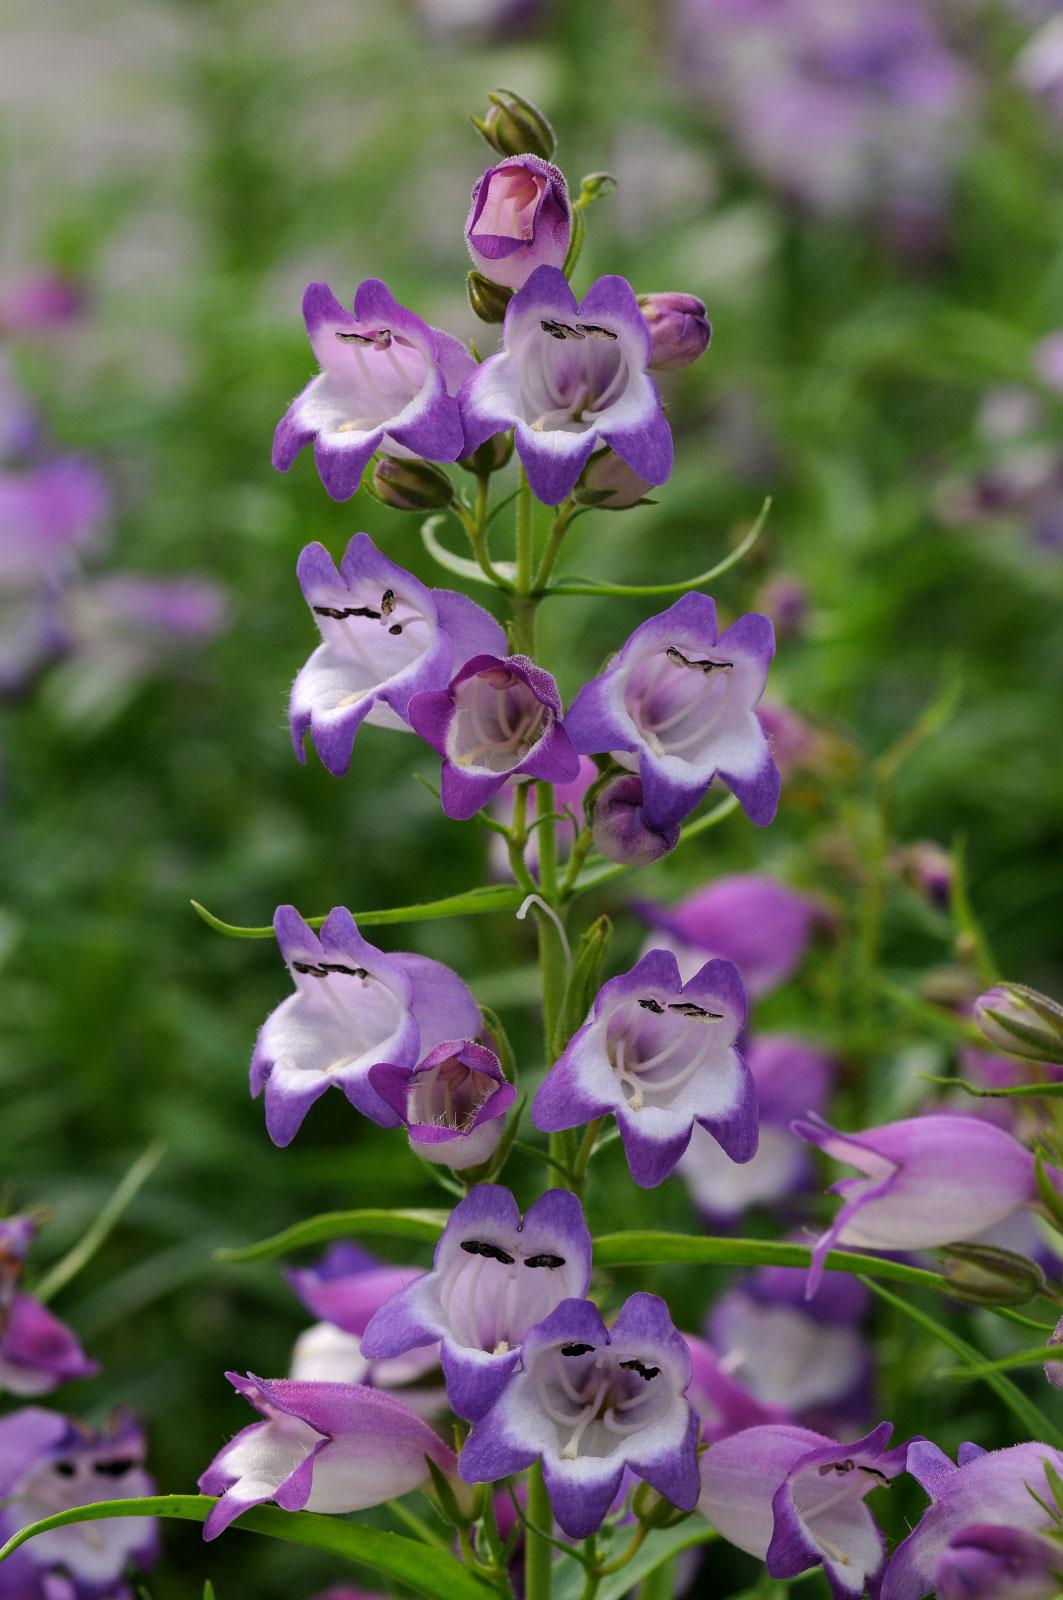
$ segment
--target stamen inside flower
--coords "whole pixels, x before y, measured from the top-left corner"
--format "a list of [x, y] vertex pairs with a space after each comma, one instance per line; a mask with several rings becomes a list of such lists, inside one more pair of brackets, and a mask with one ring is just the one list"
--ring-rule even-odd
[[673, 644], [644, 657], [631, 669], [624, 687], [624, 705], [637, 732], [657, 758], [676, 756], [694, 765], [706, 754], [714, 735], [730, 709], [737, 690], [733, 661], [689, 655]]
[[687, 1084], [700, 1072], [722, 1065], [731, 1040], [720, 1033], [717, 1024], [725, 1020], [723, 1013], [712, 1012], [696, 1003], [643, 996], [633, 1002], [620, 1002], [604, 1022], [604, 1046], [615, 1077], [629, 1110], [640, 1111], [646, 1104], [660, 1109], [671, 1105]]
[[553, 719], [552, 711], [540, 702], [525, 681], [506, 667], [488, 669], [459, 685], [455, 692], [455, 713], [448, 736], [448, 755], [457, 765], [484, 770], [497, 774], [511, 771], [521, 763], [531, 749], [548, 731]]
[[570, 1461], [583, 1457], [604, 1458], [616, 1452], [622, 1439], [652, 1425], [669, 1399], [669, 1389], [661, 1368], [640, 1356], [578, 1342], [552, 1347], [537, 1354], [534, 1369], [534, 1387], [542, 1411], [556, 1425], [560, 1459]]
[[471, 1128], [479, 1111], [500, 1085], [487, 1074], [468, 1067], [457, 1058], [451, 1058], [428, 1071], [415, 1074], [410, 1084], [407, 1106], [407, 1117], [410, 1123], [437, 1126], [465, 1133]]
[[546, 318], [530, 324], [516, 338], [512, 352], [520, 385], [520, 399], [526, 423], [537, 432], [559, 431], [581, 433], [594, 428], [606, 411], [622, 398], [631, 380], [631, 367], [617, 332], [603, 325]]
[[440, 1305], [455, 1340], [471, 1348], [501, 1354], [518, 1347], [529, 1329], [548, 1315], [574, 1288], [563, 1272], [567, 1258], [515, 1239], [504, 1246], [493, 1240], [473, 1237], [460, 1241], [460, 1249], [440, 1277]]
[[392, 420], [421, 392], [428, 372], [424, 353], [402, 334], [388, 328], [367, 326], [359, 329], [334, 328], [336, 344], [334, 355], [321, 350], [324, 373], [316, 393], [320, 404], [338, 420], [328, 424], [336, 433], [369, 432]]
[[410, 668], [431, 646], [434, 627], [418, 606], [390, 587], [381, 592], [376, 583], [367, 578], [353, 581], [347, 588], [311, 605], [312, 612], [321, 620], [322, 632], [334, 655], [327, 671], [322, 671], [314, 694], [323, 711], [337, 711], [358, 703], [384, 683]]

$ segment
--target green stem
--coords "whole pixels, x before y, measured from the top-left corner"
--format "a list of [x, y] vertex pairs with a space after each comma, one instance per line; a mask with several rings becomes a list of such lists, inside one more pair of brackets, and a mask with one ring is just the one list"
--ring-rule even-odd
[[527, 818], [527, 802], [528, 784], [518, 783], [513, 790], [513, 811], [511, 823], [507, 833], [507, 847], [511, 871], [515, 880], [526, 894], [536, 893], [538, 888], [526, 865], [525, 852], [528, 837]]
[[487, 546], [486, 525], [488, 518], [487, 507], [489, 484], [487, 478], [479, 478], [477, 484], [475, 515], [471, 516], [456, 499], [451, 502], [451, 509], [462, 523], [466, 531], [477, 563], [486, 578], [494, 585], [503, 590], [511, 590], [511, 584], [494, 566], [490, 559]]
[[597, 1137], [604, 1122], [605, 1117], [599, 1117], [586, 1126], [573, 1166], [573, 1186], [578, 1194], [582, 1195], [586, 1180], [587, 1172]]
[[532, 515], [533, 509], [532, 490], [522, 467], [517, 501], [515, 581], [513, 611], [513, 642], [516, 652], [534, 656], [535, 634], [535, 617], [538, 601], [533, 595], [533, 553], [534, 535]]
[[542, 591], [550, 576], [563, 543], [571, 519], [575, 509], [574, 501], [568, 500], [560, 507], [551, 526], [547, 542], [539, 565], [535, 575], [533, 587], [537, 595]]
[[534, 1529], [553, 1530], [552, 1512], [544, 1481], [541, 1464], [536, 1462], [529, 1471], [527, 1483], [525, 1569], [525, 1600], [551, 1600], [552, 1561], [550, 1544], [536, 1533]]
[[640, 1590], [640, 1600], [673, 1600], [676, 1571], [674, 1559], [662, 1563], [646, 1576]]
[[389, 1500], [386, 1504], [386, 1509], [390, 1511], [395, 1518], [425, 1543], [449, 1553], [450, 1547], [446, 1539], [434, 1530], [415, 1513], [398, 1500]]

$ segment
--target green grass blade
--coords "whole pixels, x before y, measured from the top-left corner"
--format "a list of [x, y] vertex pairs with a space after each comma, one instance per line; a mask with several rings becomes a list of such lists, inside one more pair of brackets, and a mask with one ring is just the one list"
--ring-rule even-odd
[[222, 1249], [216, 1252], [218, 1259], [231, 1262], [243, 1262], [272, 1259], [304, 1247], [347, 1236], [375, 1235], [406, 1238], [433, 1243], [440, 1237], [448, 1215], [446, 1211], [430, 1209], [362, 1209], [321, 1214], [304, 1220], [275, 1235], [251, 1245]]
[[137, 1194], [155, 1170], [165, 1153], [165, 1144], [154, 1141], [142, 1154], [124, 1176], [81, 1239], [33, 1285], [33, 1295], [42, 1302], [46, 1302], [70, 1282], [92, 1258], [103, 1244]]

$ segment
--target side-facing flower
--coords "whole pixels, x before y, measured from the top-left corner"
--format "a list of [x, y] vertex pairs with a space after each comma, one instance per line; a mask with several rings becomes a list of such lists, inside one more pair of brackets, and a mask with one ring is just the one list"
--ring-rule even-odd
[[626, 773], [612, 780], [600, 793], [595, 803], [592, 822], [593, 841], [596, 849], [606, 860], [626, 864], [643, 865], [661, 859], [677, 846], [680, 832], [678, 823], [664, 830], [652, 829], [645, 820], [641, 779], [635, 773]]
[[[129, 1414], [116, 1414], [106, 1431], [97, 1432], [64, 1416], [30, 1406], [0, 1419], [0, 1541], [43, 1518], [93, 1502], [151, 1495], [155, 1489], [143, 1466], [146, 1446], [143, 1430]], [[119, 1518], [102, 1522], [74, 1523], [37, 1536], [0, 1567], [0, 1592], [14, 1600], [51, 1600], [52, 1594], [69, 1594], [72, 1600], [94, 1600], [125, 1591], [118, 1586], [129, 1565], [145, 1570], [158, 1554], [157, 1526], [153, 1519]], [[68, 1581], [69, 1590], [52, 1589], [61, 1582], [60, 1574]]]
[[832, 1158], [857, 1168], [862, 1176], [840, 1180], [831, 1189], [845, 1200], [829, 1230], [817, 1241], [809, 1274], [809, 1294], [815, 1292], [827, 1252], [836, 1245], [885, 1251], [933, 1248], [977, 1237], [1036, 1198], [1033, 1156], [1006, 1131], [972, 1116], [942, 1114], [921, 1116], [879, 1126], [854, 1134], [840, 1133], [819, 1118], [793, 1123], [794, 1132]]
[[371, 1067], [369, 1077], [373, 1089], [388, 1104], [408, 1131], [411, 1150], [424, 1159], [460, 1170], [481, 1164], [492, 1155], [501, 1137], [504, 1118], [516, 1098], [516, 1088], [506, 1081], [496, 1052], [469, 1039], [442, 1042], [413, 1068], [387, 1064]]
[[650, 330], [652, 345], [650, 368], [655, 371], [674, 371], [689, 365], [703, 354], [711, 341], [712, 330], [704, 303], [693, 295], [676, 292], [657, 292], [638, 296], [638, 302]]
[[265, 1091], [266, 1126], [275, 1145], [289, 1145], [310, 1107], [330, 1086], [340, 1089], [355, 1108], [384, 1127], [398, 1126], [398, 1118], [369, 1084], [369, 1068], [381, 1061], [411, 1065], [444, 1038], [476, 1036], [483, 1019], [464, 981], [441, 963], [414, 953], [385, 953], [363, 940], [348, 909], [334, 907], [316, 936], [292, 906], [281, 906], [274, 916], [274, 929], [296, 990], [269, 1015], [259, 1032], [251, 1062], [250, 1081], [253, 1098]]
[[451, 1405], [460, 1416], [473, 1419], [488, 1410], [518, 1365], [522, 1343], [527, 1333], [564, 1299], [585, 1294], [590, 1279], [591, 1241], [578, 1199], [569, 1191], [557, 1189], [544, 1193], [522, 1218], [511, 1192], [498, 1185], [477, 1185], [453, 1210], [435, 1251], [432, 1271], [395, 1296], [372, 1318], [362, 1341], [362, 1352], [372, 1360], [389, 1359], [442, 1340], [442, 1363]]
[[651, 927], [655, 938], [666, 935], [684, 973], [696, 970], [709, 955], [733, 960], [751, 997], [761, 997], [787, 980], [802, 962], [817, 921], [824, 915], [814, 901], [766, 875], [752, 873], [723, 876], [670, 908], [641, 900], [635, 907]]
[[541, 265], [511, 300], [505, 314], [502, 350], [477, 367], [463, 385], [461, 399], [467, 454], [492, 435], [514, 428], [516, 449], [536, 496], [546, 504], [558, 505], [571, 491], [593, 452], [607, 443], [650, 486], [664, 483], [672, 468], [672, 439], [655, 384], [646, 371], [651, 353], [650, 334], [629, 283], [616, 275], [599, 278], [578, 304], [562, 271]]
[[428, 1458], [449, 1476], [455, 1476], [455, 1456], [426, 1423], [395, 1397], [360, 1385], [269, 1380], [226, 1373], [233, 1386], [265, 1419], [245, 1428], [222, 1449], [198, 1481], [202, 1492], [220, 1497], [204, 1523], [204, 1539], [215, 1539], [241, 1513], [270, 1499], [283, 1509], [342, 1513], [371, 1507], [417, 1488], [429, 1478]]
[[684, 986], [674, 957], [667, 951], [650, 951], [628, 972], [608, 981], [597, 994], [589, 1021], [573, 1036], [560, 1060], [551, 1068], [534, 1101], [532, 1115], [535, 1126], [548, 1133], [581, 1125], [612, 1112], [616, 1117], [632, 1177], [642, 1187], [656, 1186], [672, 1171], [690, 1141], [695, 1124], [705, 1128], [735, 1162], [749, 1161], [757, 1149], [758, 1123], [756, 1092], [748, 1069], [734, 1044], [746, 1020], [746, 996], [736, 969], [729, 961], [710, 961]]
[[292, 741], [301, 761], [307, 732], [327, 769], [336, 776], [347, 772], [357, 731], [363, 723], [405, 731], [409, 699], [418, 692], [442, 688], [469, 656], [483, 652], [505, 652], [505, 635], [495, 619], [464, 595], [430, 588], [382, 554], [366, 533], [357, 533], [350, 542], [338, 569], [324, 546], [314, 542], [302, 551], [296, 568], [300, 584], [323, 639], [294, 680], [289, 711]]
[[571, 211], [565, 176], [556, 166], [534, 154], [517, 154], [484, 172], [474, 188], [465, 234], [474, 267], [492, 281], [518, 291], [537, 267], [561, 268], [566, 257], [571, 233]]
[[445, 689], [415, 695], [407, 708], [410, 725], [442, 758], [442, 804], [446, 815], [456, 820], [467, 820], [488, 803], [510, 780], [521, 778], [567, 783], [579, 777], [580, 762], [562, 723], [562, 705], [554, 678], [522, 654], [504, 657], [483, 653], [466, 660]]
[[862, 1596], [869, 1585], [873, 1593], [886, 1563], [886, 1544], [864, 1499], [868, 1492], [903, 1472], [906, 1446], [887, 1449], [893, 1426], [885, 1421], [862, 1439], [841, 1445], [821, 1434], [791, 1425], [764, 1425], [735, 1434], [715, 1444], [702, 1456], [700, 1510], [729, 1542], [765, 1561], [770, 1576], [789, 1579], [822, 1563], [835, 1600]]
[[782, 1408], [762, 1403], [733, 1376], [733, 1363], [697, 1335], [683, 1334], [691, 1354], [692, 1376], [687, 1395], [699, 1416], [701, 1442], [711, 1442], [758, 1425], [790, 1421], [788, 1413]]
[[626, 1301], [611, 1328], [607, 1328], [593, 1302], [566, 1299], [524, 1339], [520, 1368], [485, 1417], [476, 1422], [458, 1460], [462, 1477], [469, 1483], [496, 1481], [541, 1460], [554, 1515], [568, 1537], [585, 1538], [597, 1530], [619, 1490], [626, 1469], [636, 1473], [673, 1504], [689, 1512], [698, 1501], [697, 1443], [699, 1418], [684, 1394], [691, 1380], [691, 1357], [686, 1341], [674, 1328], [665, 1302], [655, 1295], [637, 1292]]
[[807, 1187], [812, 1169], [807, 1150], [789, 1127], [794, 1118], [825, 1109], [833, 1074], [833, 1064], [821, 1051], [799, 1038], [781, 1033], [753, 1037], [746, 1047], [745, 1058], [751, 1072], [759, 1106], [760, 1136], [756, 1153], [748, 1162], [736, 1166], [704, 1131], [697, 1128], [677, 1167], [702, 1214], [721, 1224], [728, 1224], [753, 1204], [771, 1205]]
[[21, 1290], [20, 1285], [24, 1260], [36, 1230], [37, 1223], [28, 1215], [0, 1219], [0, 1390], [21, 1396], [35, 1396], [48, 1393], [64, 1382], [94, 1376], [100, 1367], [86, 1357], [73, 1333], [37, 1300]]
[[461, 343], [398, 304], [382, 281], [368, 278], [358, 286], [353, 313], [343, 308], [326, 284], [310, 283], [303, 298], [303, 312], [312, 349], [322, 370], [292, 403], [278, 425], [273, 444], [273, 466], [287, 472], [303, 447], [313, 441], [315, 461], [322, 482], [332, 499], [345, 500], [356, 492], [370, 457], [382, 446], [390, 454], [408, 453], [436, 461], [454, 461], [465, 452], [456, 392], [475, 364]]
[[439, 1350], [435, 1345], [388, 1361], [370, 1362], [361, 1352], [361, 1338], [373, 1315], [387, 1300], [422, 1276], [421, 1270], [381, 1263], [352, 1242], [342, 1241], [332, 1246], [321, 1260], [310, 1267], [291, 1269], [285, 1274], [292, 1289], [305, 1306], [320, 1319], [298, 1337], [293, 1348], [289, 1375], [293, 1380], [358, 1383], [402, 1391], [400, 1398], [420, 1415], [427, 1416], [439, 1410], [444, 1397], [441, 1385], [411, 1388], [439, 1366]]
[[774, 633], [768, 618], [750, 612], [718, 635], [715, 604], [707, 595], [689, 593], [635, 630], [601, 675], [581, 688], [565, 722], [576, 749], [587, 754], [610, 752], [624, 766], [637, 769], [642, 780], [646, 822], [659, 830], [680, 822], [704, 795], [717, 775], [732, 790], [753, 822], [764, 826], [774, 818], [781, 784], [766, 735], [755, 712], [774, 651]]
[[961, 1444], [956, 1465], [932, 1442], [918, 1439], [908, 1447], [907, 1468], [931, 1499], [916, 1529], [896, 1548], [883, 1580], [881, 1600], [921, 1600], [934, 1593], [948, 1600], [1053, 1600], [1059, 1591], [1060, 1547], [1045, 1537], [1054, 1526], [1045, 1507], [1054, 1503], [1045, 1465], [1063, 1473], [1063, 1453], [1046, 1444], [1031, 1442], [987, 1453], [975, 1444]]

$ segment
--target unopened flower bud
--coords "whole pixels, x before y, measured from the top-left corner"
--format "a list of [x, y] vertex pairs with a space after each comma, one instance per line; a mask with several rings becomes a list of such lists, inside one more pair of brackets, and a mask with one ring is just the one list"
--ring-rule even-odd
[[491, 147], [504, 156], [530, 153], [548, 161], [552, 159], [556, 144], [556, 136], [549, 121], [540, 109], [524, 97], [511, 90], [499, 89], [488, 94], [490, 105], [484, 118], [473, 116], [469, 119]]
[[467, 275], [466, 286], [470, 307], [482, 322], [499, 324], [504, 321], [506, 309], [513, 293], [510, 289], [493, 281], [478, 271], [470, 271]]
[[1063, 1006], [1046, 995], [1024, 985], [1008, 982], [996, 986], [979, 997], [975, 1004], [975, 1018], [984, 1035], [994, 1047], [1012, 1055], [1040, 1062], [1063, 1063]]
[[986, 1306], [1011, 1306], [1023, 1304], [1046, 1289], [1045, 1274], [1037, 1263], [1013, 1252], [985, 1244], [972, 1243], [947, 1246], [944, 1276], [948, 1284], [948, 1293], [954, 1298], [965, 1303]]
[[685, 367], [700, 357], [709, 346], [712, 331], [704, 303], [695, 296], [674, 292], [644, 294], [638, 297], [640, 309], [649, 327], [652, 341], [652, 352], [649, 368], [655, 371], [672, 371]]
[[921, 894], [932, 904], [942, 909], [948, 909], [952, 889], [953, 869], [951, 856], [943, 847], [932, 841], [919, 841], [895, 851], [892, 861], [901, 878]]
[[595, 848], [609, 861], [631, 865], [644, 865], [660, 859], [676, 847], [680, 832], [679, 823], [660, 831], [648, 827], [643, 810], [643, 786], [640, 778], [634, 774], [625, 774], [607, 785], [599, 795], [594, 807], [592, 831]]
[[[1044, 1373], [1048, 1381], [1054, 1388], [1063, 1389], [1063, 1350], [1061, 1350], [1061, 1360], [1047, 1360], [1044, 1365]], [[1063, 1346], [1063, 1317], [1057, 1323], [1047, 1342], [1050, 1347]]]
[[652, 486], [639, 476], [610, 448], [606, 447], [593, 455], [584, 468], [573, 491], [573, 499], [580, 505], [617, 511], [648, 503], [645, 497]]
[[777, 636], [786, 638], [800, 636], [804, 631], [808, 619], [809, 607], [808, 595], [804, 585], [797, 578], [785, 573], [780, 573], [768, 579], [761, 587], [756, 597], [756, 609], [768, 615], [773, 621]]
[[572, 217], [566, 179], [558, 168], [534, 154], [518, 154], [485, 171], [474, 188], [465, 233], [474, 268], [494, 284], [502, 284], [513, 291], [521, 288], [535, 269], [544, 265], [563, 267], [571, 238]]
[[471, 454], [459, 460], [458, 465], [464, 469], [480, 477], [485, 477], [505, 467], [512, 456], [514, 445], [514, 438], [512, 430], [492, 435]]
[[659, 1529], [672, 1527], [683, 1521], [690, 1514], [673, 1505], [647, 1482], [643, 1481], [638, 1487], [632, 1499], [632, 1509], [639, 1522], [649, 1529]]
[[443, 509], [451, 503], [454, 493], [450, 479], [439, 466], [421, 459], [407, 459], [383, 456], [375, 464], [369, 490], [379, 501], [393, 509], [421, 513]]

